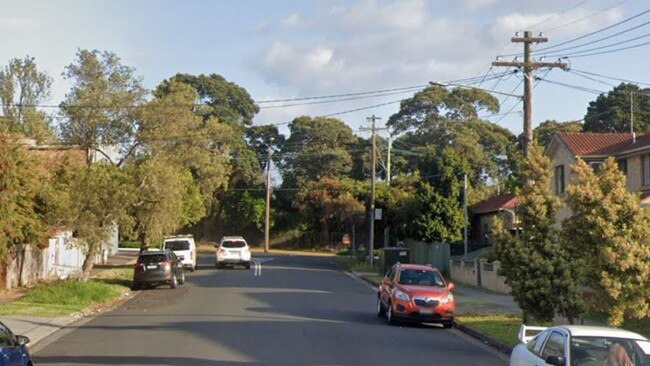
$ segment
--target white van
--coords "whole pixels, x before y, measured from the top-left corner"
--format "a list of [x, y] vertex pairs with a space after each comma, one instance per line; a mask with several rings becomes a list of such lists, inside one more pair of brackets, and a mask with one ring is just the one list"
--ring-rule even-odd
[[180, 258], [184, 268], [188, 268], [192, 271], [197, 270], [197, 252], [195, 242], [192, 235], [181, 235], [179, 236], [172, 236], [164, 238], [163, 246], [163, 250], [169, 249], [175, 253]]

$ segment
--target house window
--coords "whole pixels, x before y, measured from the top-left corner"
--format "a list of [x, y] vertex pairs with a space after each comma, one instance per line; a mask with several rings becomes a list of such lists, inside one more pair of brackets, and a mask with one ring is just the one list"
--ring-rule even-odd
[[618, 159], [617, 162], [618, 167], [621, 172], [627, 176], [627, 159], [623, 158], [624, 159]]
[[564, 194], [565, 190], [565, 182], [564, 165], [560, 165], [555, 167], [555, 194], [560, 195]]
[[642, 162], [643, 183], [644, 187], [646, 185], [650, 185], [650, 154], [643, 155]]
[[601, 168], [603, 163], [602, 161], [593, 161], [589, 162], [589, 164], [594, 171], [595, 172], [601, 171], [600, 170]]

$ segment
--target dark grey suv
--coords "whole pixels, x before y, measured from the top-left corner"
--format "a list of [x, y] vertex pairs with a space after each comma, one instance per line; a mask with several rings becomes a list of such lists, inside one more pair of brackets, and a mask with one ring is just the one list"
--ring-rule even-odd
[[141, 289], [146, 286], [154, 286], [164, 284], [168, 284], [172, 289], [185, 282], [185, 276], [183, 270], [181, 259], [175, 255], [172, 251], [167, 250], [163, 251], [145, 251], [139, 254], [138, 258], [135, 265], [132, 290]]

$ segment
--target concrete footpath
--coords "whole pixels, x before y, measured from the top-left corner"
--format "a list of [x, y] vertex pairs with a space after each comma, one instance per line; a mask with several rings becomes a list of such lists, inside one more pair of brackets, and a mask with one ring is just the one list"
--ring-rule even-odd
[[[14, 334], [27, 336], [30, 340], [29, 345], [31, 349], [40, 341], [57, 331], [65, 328], [75, 322], [84, 318], [93, 316], [106, 309], [89, 309], [88, 311], [73, 314], [69, 316], [39, 317], [30, 316], [8, 315], [0, 316], [0, 320], [11, 329]], [[108, 269], [133, 266], [137, 257], [138, 250], [132, 251], [124, 251], [120, 250], [116, 255], [110, 257], [105, 265], [96, 265], [93, 270], [94, 274]], [[0, 304], [16, 300], [19, 296], [6, 296], [4, 301], [0, 300]]]
[[[457, 314], [493, 314], [497, 313], [510, 314], [522, 314], [510, 295], [491, 292], [468, 286], [457, 284], [453, 291], [457, 302]], [[6, 324], [15, 334], [24, 335], [30, 338], [30, 345], [32, 349], [41, 341], [60, 329], [64, 329], [73, 323], [84, 318], [92, 316], [106, 309], [74, 314], [70, 316], [52, 317], [0, 316], [0, 320]], [[133, 266], [138, 251], [120, 251], [117, 255], [110, 257], [106, 265], [99, 265], [93, 270], [96, 272], [112, 268]], [[461, 324], [457, 324], [458, 329], [505, 353], [509, 352], [510, 348], [491, 338]], [[376, 285], [369, 277], [375, 274], [358, 273], [352, 273], [369, 283]]]

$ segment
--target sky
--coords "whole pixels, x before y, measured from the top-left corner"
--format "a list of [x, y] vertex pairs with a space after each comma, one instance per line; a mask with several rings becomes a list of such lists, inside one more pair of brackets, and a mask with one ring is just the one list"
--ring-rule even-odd
[[[141, 78], [149, 90], [176, 73], [203, 74], [215, 73], [245, 88], [262, 109], [253, 124], [278, 124], [285, 134], [287, 122], [301, 115], [319, 116], [333, 115], [349, 124], [357, 135], [367, 137], [368, 117], [374, 114], [382, 119], [377, 122], [381, 126], [399, 109], [399, 102], [431, 82], [467, 83], [497, 92], [521, 95], [523, 91], [521, 74], [510, 68], [490, 66], [496, 58], [507, 61], [523, 51], [523, 44], [509, 41], [515, 33], [530, 30], [535, 36], [542, 32], [549, 42], [533, 46], [535, 59], [547, 54], [547, 62], [567, 54], [570, 71], [537, 69], [538, 80], [533, 93], [533, 127], [548, 119], [563, 121], [583, 119], [589, 103], [624, 79], [642, 83], [650, 83], [647, 61], [650, 57], [650, 44], [636, 47], [650, 41], [650, 5], [642, 0], [304, 0], [298, 1], [280, 0], [0, 0], [0, 65], [7, 65], [12, 58], [34, 57], [38, 68], [54, 79], [50, 104], [60, 104], [72, 85], [60, 75], [80, 48], [112, 51]], [[501, 101], [501, 111], [495, 115], [484, 112], [481, 116], [519, 134], [523, 128], [522, 105], [517, 98], [494, 94]], [[388, 90], [393, 91], [331, 99], [313, 99], [274, 103], [263, 101], [359, 93]], [[627, 50], [614, 51], [629, 46], [635, 46]]]

